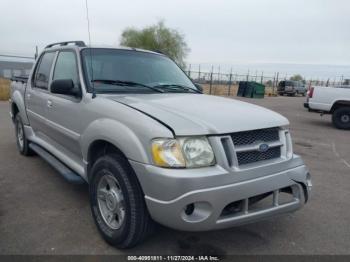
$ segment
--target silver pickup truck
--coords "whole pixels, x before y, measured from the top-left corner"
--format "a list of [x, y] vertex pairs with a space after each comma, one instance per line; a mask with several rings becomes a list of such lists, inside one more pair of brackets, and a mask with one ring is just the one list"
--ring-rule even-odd
[[120, 248], [132, 247], [144, 239], [152, 229], [155, 221], [171, 228], [188, 231], [204, 231], [230, 227], [252, 222], [297, 210], [306, 203], [311, 187], [310, 175], [301, 158], [293, 153], [288, 120], [275, 112], [251, 104], [230, 99], [202, 94], [199, 86], [194, 84], [174, 62], [163, 54], [131, 48], [101, 48], [89, 47], [79, 40], [48, 45], [40, 55], [28, 79], [18, 78], [13, 80], [11, 88], [10, 111], [15, 127], [18, 149], [23, 156], [35, 153], [51, 164], [64, 178], [73, 183], [88, 183], [92, 215], [101, 234], [108, 243]]

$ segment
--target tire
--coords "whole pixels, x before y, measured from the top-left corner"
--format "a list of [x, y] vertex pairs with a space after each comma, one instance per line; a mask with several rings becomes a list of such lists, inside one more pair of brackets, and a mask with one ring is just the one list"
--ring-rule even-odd
[[344, 129], [349, 130], [350, 128], [350, 107], [341, 107], [339, 108], [338, 108], [333, 112], [332, 119], [333, 124], [336, 128], [340, 129]]
[[24, 127], [22, 120], [19, 113], [17, 113], [15, 117], [15, 131], [17, 148], [20, 153], [21, 154], [25, 156], [29, 156], [34, 154], [32, 150], [29, 147], [29, 142], [25, 136]]
[[94, 164], [91, 171], [91, 177], [89, 186], [90, 204], [93, 217], [96, 225], [100, 233], [107, 243], [121, 249], [130, 248], [143, 241], [153, 229], [153, 222], [148, 212], [144, 199], [144, 195], [137, 179], [136, 175], [125, 158], [118, 154], [109, 154], [99, 158]]

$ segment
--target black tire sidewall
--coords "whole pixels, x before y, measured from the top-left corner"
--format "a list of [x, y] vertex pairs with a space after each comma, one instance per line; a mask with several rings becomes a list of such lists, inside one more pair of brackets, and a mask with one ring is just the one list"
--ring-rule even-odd
[[[117, 156], [110, 157], [112, 156], [107, 155], [97, 160], [92, 169], [91, 174], [92, 174], [89, 187], [90, 195], [90, 200], [91, 210], [97, 227], [103, 237], [108, 243], [121, 248], [127, 247], [129, 242], [128, 238], [136, 226], [135, 218], [132, 218], [131, 214], [137, 207], [137, 200], [135, 195], [141, 193], [135, 191], [132, 185], [133, 181], [130, 181], [130, 173], [121, 159], [114, 159], [119, 157]], [[113, 175], [117, 180], [121, 188], [125, 203], [125, 217], [123, 223], [119, 229], [112, 229], [104, 222], [98, 206], [97, 197], [97, 187], [99, 180], [106, 174]]]
[[350, 107], [342, 107], [337, 109], [333, 112], [332, 119], [334, 126], [340, 129], [344, 129], [349, 130], [350, 128], [350, 122], [348, 123], [344, 123], [341, 121], [341, 117], [346, 114], [350, 116]]
[[[24, 131], [24, 126], [21, 118], [19, 114], [18, 113], [15, 117], [15, 125], [16, 143], [17, 147], [20, 153], [24, 155], [26, 154], [25, 151], [26, 153], [27, 142]], [[18, 125], [20, 125], [22, 126], [23, 134], [23, 147], [20, 146], [18, 139]]]

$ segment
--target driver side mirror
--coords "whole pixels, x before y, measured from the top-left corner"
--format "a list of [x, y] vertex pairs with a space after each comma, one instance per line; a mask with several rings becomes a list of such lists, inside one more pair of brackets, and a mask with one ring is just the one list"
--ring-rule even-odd
[[77, 95], [76, 92], [73, 91], [74, 87], [74, 84], [72, 79], [56, 79], [58, 80], [54, 80], [51, 84], [51, 92], [56, 94], [71, 95]]
[[194, 84], [199, 91], [203, 92], [203, 87], [198, 83], [194, 83]]

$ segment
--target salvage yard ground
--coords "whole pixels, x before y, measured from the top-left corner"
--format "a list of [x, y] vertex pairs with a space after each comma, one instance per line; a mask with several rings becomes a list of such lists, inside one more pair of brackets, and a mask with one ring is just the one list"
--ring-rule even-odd
[[295, 153], [302, 155], [311, 172], [314, 184], [310, 201], [302, 210], [295, 213], [249, 225], [218, 231], [198, 233], [179, 232], [159, 226], [154, 235], [138, 247], [125, 251], [121, 251], [107, 245], [101, 238], [94, 224], [90, 211], [88, 197], [88, 189], [87, 185], [75, 186], [67, 183], [47, 164], [38, 157], [23, 157], [18, 154], [15, 143], [14, 130], [8, 114], [8, 102], [0, 102], [0, 254], [130, 254], [151, 255], [164, 254], [218, 255], [222, 257], [231, 254], [350, 254], [350, 148], [349, 144], [350, 132], [334, 129], [328, 116], [321, 117], [317, 114], [309, 113], [301, 106], [305, 98], [297, 97], [269, 97], [264, 99], [256, 100], [240, 98], [242, 100], [261, 105], [281, 113], [290, 120]]

